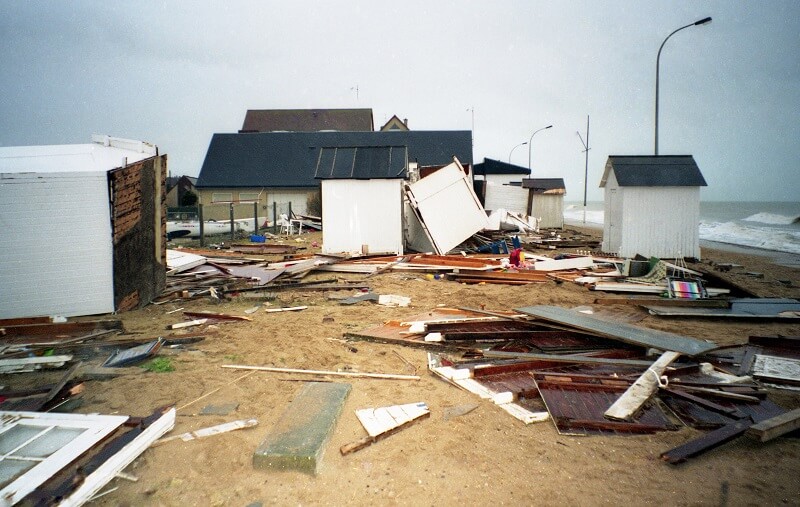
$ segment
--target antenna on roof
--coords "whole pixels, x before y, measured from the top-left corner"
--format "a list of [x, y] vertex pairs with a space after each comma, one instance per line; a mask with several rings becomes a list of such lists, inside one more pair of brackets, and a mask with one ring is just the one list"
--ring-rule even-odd
[[351, 91], [355, 90], [357, 102], [358, 102], [359, 96], [359, 91], [358, 84], [354, 85], [356, 86], [350, 88], [350, 92]]

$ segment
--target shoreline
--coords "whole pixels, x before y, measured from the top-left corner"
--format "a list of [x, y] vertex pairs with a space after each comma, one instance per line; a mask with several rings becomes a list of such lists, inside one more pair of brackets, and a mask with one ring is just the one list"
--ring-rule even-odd
[[[764, 249], [742, 245], [700, 239], [700, 246], [702, 250], [718, 251], [743, 255], [751, 255], [769, 258], [772, 263], [777, 265], [796, 269], [800, 269], [800, 254]], [[582, 222], [570, 220], [564, 220], [565, 227], [567, 226], [584, 230], [584, 231], [602, 238], [603, 225], [591, 222]]]

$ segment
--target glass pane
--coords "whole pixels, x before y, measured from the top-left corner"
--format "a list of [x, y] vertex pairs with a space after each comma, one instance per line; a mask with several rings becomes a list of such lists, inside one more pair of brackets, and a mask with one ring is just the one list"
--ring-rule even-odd
[[36, 427], [18, 424], [16, 424], [0, 435], [0, 455], [4, 455], [8, 453], [47, 428]]
[[13, 454], [20, 456], [33, 457], [46, 457], [64, 447], [87, 430], [83, 428], [63, 428], [55, 427], [50, 431], [38, 438]]
[[29, 470], [39, 463], [35, 461], [24, 461], [8, 459], [0, 461], [0, 489], [5, 487], [18, 477], [28, 470]]

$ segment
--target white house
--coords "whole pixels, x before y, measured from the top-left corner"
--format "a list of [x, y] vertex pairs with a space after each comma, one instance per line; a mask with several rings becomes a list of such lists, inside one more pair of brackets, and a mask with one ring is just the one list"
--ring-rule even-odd
[[537, 218], [540, 228], [563, 228], [564, 222], [564, 208], [563, 204], [566, 193], [565, 184], [563, 178], [527, 178], [522, 180], [522, 186], [528, 193], [527, 199], [526, 214]]
[[9, 147], [0, 147], [0, 299], [0, 319], [34, 316], [74, 316], [99, 314], [130, 309], [148, 303], [163, 290], [165, 283], [166, 249], [164, 218], [166, 155], [159, 156], [157, 147], [147, 143], [103, 136], [92, 136], [91, 144]]
[[707, 185], [692, 155], [677, 156], [609, 156], [600, 185], [605, 194], [604, 209], [605, 215], [602, 247], [603, 251], [625, 257], [632, 257], [637, 254], [662, 258], [700, 258], [699, 235], [699, 215], [700, 187]]

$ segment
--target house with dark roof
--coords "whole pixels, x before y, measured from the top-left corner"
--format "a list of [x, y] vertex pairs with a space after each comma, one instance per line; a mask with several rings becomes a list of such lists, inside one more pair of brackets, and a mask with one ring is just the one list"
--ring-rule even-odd
[[296, 132], [337, 131], [355, 131], [368, 132], [374, 130], [372, 109], [368, 108], [360, 109], [285, 109], [247, 110], [240, 133], [291, 131]]
[[382, 131], [386, 131], [399, 130], [405, 131], [409, 130], [408, 125], [408, 120], [406, 119], [400, 120], [395, 114], [378, 130]]
[[189, 201], [196, 200], [195, 186], [197, 177], [183, 176], [171, 176], [167, 178], [166, 187], [167, 188], [166, 203], [167, 207], [189, 206], [194, 205]]
[[[352, 160], [358, 165], [351, 168], [356, 176], [362, 171], [369, 175], [387, 149], [407, 151], [407, 161], [417, 164], [421, 177], [451, 163], [454, 156], [461, 160], [467, 170], [471, 170], [472, 160], [471, 131], [414, 131], [350, 132], [282, 132], [213, 134], [196, 186], [199, 200], [203, 207], [205, 219], [228, 220], [230, 206], [234, 207], [235, 218], [253, 218], [253, 201], [258, 203], [259, 213], [264, 212], [263, 217], [272, 220], [281, 214], [307, 214], [309, 205], [319, 193], [320, 184], [316, 174], [321, 156], [329, 157], [330, 149], [338, 149], [339, 163], [329, 166], [335, 176], [348, 169], [341, 162], [345, 153], [356, 148], [381, 148], [370, 152], [372, 158], [365, 158], [367, 151]], [[399, 166], [391, 165], [386, 170], [399, 170]], [[393, 165], [398, 159], [393, 155]]]
[[624, 257], [632, 257], [637, 254], [662, 258], [700, 258], [699, 235], [699, 214], [700, 188], [707, 184], [692, 155], [663, 155], [659, 156], [609, 156], [600, 184], [604, 191], [604, 226], [602, 250]]
[[494, 211], [500, 209], [526, 214], [528, 199], [528, 191], [522, 188], [522, 179], [531, 174], [529, 169], [489, 158], [484, 158], [483, 162], [474, 165], [474, 180], [475, 190], [486, 210]]
[[564, 222], [564, 197], [566, 193], [564, 178], [524, 178], [522, 182], [522, 188], [528, 191], [528, 198], [526, 210], [526, 214], [536, 217], [540, 228], [563, 228]]

